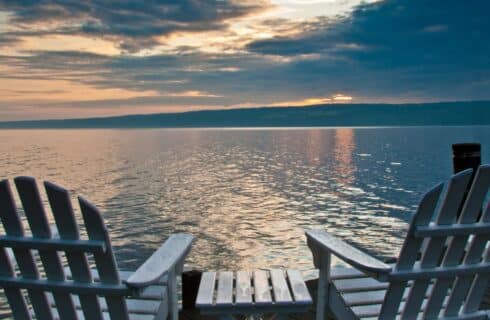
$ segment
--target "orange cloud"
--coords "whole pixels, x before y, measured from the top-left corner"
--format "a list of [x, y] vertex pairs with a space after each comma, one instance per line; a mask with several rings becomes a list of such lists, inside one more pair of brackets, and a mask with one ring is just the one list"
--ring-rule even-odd
[[332, 96], [320, 97], [311, 97], [300, 100], [285, 101], [269, 104], [266, 106], [309, 106], [314, 105], [334, 103], [345, 102], [350, 102], [353, 98], [353, 97], [341, 94], [336, 94]]
[[187, 91], [171, 93], [162, 93], [161, 96], [176, 97], [223, 97], [223, 96], [210, 93], [202, 91], [194, 90], [189, 90]]
[[341, 94], [337, 94], [332, 97], [332, 99], [336, 102], [349, 102], [354, 99], [353, 98], [353, 97], [346, 95]]
[[0, 91], [3, 102], [19, 102], [24, 101], [49, 102], [107, 100], [114, 99], [128, 99], [138, 97], [152, 97], [161, 95], [156, 91], [152, 90], [138, 91], [133, 91], [117, 88], [98, 88], [83, 84], [65, 80], [54, 80], [24, 79], [0, 78]]

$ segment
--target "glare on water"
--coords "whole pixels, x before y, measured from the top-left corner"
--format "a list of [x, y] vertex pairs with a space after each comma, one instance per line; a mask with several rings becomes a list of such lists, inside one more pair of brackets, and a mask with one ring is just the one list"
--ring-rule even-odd
[[483, 160], [489, 160], [490, 127], [471, 127], [449, 128], [435, 127], [430, 128], [412, 128], [254, 129], [233, 130], [219, 129], [103, 130], [18, 130], [0, 131], [0, 166], [3, 178], [28, 175], [64, 186], [72, 192], [72, 196], [83, 195], [101, 209], [111, 234], [120, 268], [136, 268], [173, 232], [186, 231], [198, 237], [187, 264], [200, 269], [248, 269], [278, 267], [295, 267], [309, 274], [313, 268], [310, 253], [305, 243], [304, 230], [310, 228], [322, 228], [380, 257], [397, 255], [407, 224], [423, 192], [451, 173], [451, 143], [477, 140], [483, 144]]

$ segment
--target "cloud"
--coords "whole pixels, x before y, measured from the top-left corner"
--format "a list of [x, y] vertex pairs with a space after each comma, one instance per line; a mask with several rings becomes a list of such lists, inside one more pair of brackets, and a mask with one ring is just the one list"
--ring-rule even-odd
[[331, 98], [336, 102], [349, 102], [353, 100], [353, 97], [351, 96], [346, 95], [342, 94], [336, 94]]
[[443, 32], [444, 32], [448, 30], [448, 26], [444, 24], [439, 24], [435, 25], [430, 25], [423, 28], [423, 31], [432, 33]]
[[476, 80], [489, 79], [490, 61], [488, 57], [490, 50], [490, 42], [484, 39], [490, 38], [490, 21], [483, 12], [490, 12], [490, 1], [475, 1], [471, 5], [457, 0], [439, 1], [411, 0], [393, 0], [359, 6], [347, 17], [342, 18], [321, 29], [291, 37], [278, 37], [252, 42], [246, 47], [249, 51], [259, 54], [287, 57], [309, 54], [318, 54], [322, 57], [313, 61], [306, 61], [296, 64], [293, 71], [312, 74], [312, 79], [317, 79], [316, 74], [320, 74], [329, 80], [349, 86], [347, 82], [356, 87], [358, 96], [385, 96], [410, 95], [415, 98], [424, 99], [471, 99], [490, 98], [488, 91], [484, 91], [471, 84]]
[[[284, 102], [339, 101], [350, 102], [349, 97], [354, 97], [356, 102], [405, 102], [490, 99], [490, 41], [490, 20], [485, 16], [490, 10], [490, 1], [476, 1], [470, 5], [460, 1], [392, 0], [356, 6], [349, 15], [336, 18], [317, 17], [300, 22], [286, 19], [258, 19], [253, 29], [247, 29], [238, 22], [232, 24], [227, 18], [254, 15], [268, 7], [264, 2], [202, 1], [166, 1], [162, 4], [122, 2], [111, 5], [103, 0], [74, 3], [51, 1], [38, 12], [39, 2], [6, 2], [0, 0], [0, 7], [11, 12], [9, 16], [16, 29], [0, 35], [0, 43], [13, 43], [27, 34], [58, 32], [89, 35], [96, 38], [117, 39], [120, 47], [128, 51], [137, 51], [154, 45], [153, 41], [162, 41], [157, 34], [172, 39], [184, 32], [190, 43], [165, 51], [148, 54], [119, 54], [111, 55], [63, 48], [47, 51], [22, 51], [21, 55], [3, 54], [0, 58], [0, 81], [24, 80], [66, 81], [100, 90], [120, 89], [132, 94], [127, 99], [115, 96], [91, 101], [75, 100], [61, 102], [55, 106], [78, 110], [76, 116], [87, 116], [99, 108], [127, 111], [132, 105], [135, 113], [175, 110], [180, 107], [182, 111], [199, 108], [225, 108], [235, 106], [265, 106]], [[200, 47], [209, 34], [198, 30], [226, 28], [228, 37], [212, 39], [224, 45], [211, 52]], [[27, 91], [24, 103], [19, 101], [19, 107], [37, 105], [49, 109], [49, 101], [30, 99]], [[36, 30], [35, 26], [42, 22], [51, 28]], [[56, 86], [43, 89], [55, 95]], [[146, 92], [156, 93], [151, 96], [141, 96]], [[227, 52], [226, 47], [233, 47], [235, 51]]]
[[226, 28], [226, 21], [233, 18], [242, 17], [264, 9], [268, 6], [266, 2], [260, 1], [175, 0], [155, 1], [121, 1], [99, 0], [75, 1], [54, 0], [38, 1], [15, 1], [1, 0], [0, 5], [0, 11], [9, 12], [10, 35], [18, 37], [25, 36], [68, 35], [84, 35], [117, 41], [121, 49], [128, 52], [135, 52], [158, 44], [157, 37], [168, 35], [178, 31], [191, 31], [218, 30]]
[[11, 46], [19, 42], [19, 38], [18, 40], [16, 37], [3, 34], [0, 34], [0, 48], [6, 46]]

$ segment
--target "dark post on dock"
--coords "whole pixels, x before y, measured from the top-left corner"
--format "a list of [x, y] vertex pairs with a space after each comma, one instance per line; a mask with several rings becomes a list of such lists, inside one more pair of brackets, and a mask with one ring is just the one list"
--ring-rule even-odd
[[182, 273], [182, 294], [183, 310], [190, 310], [195, 309], [195, 301], [197, 296], [199, 284], [202, 276], [202, 272], [198, 270], [189, 270], [191, 271], [186, 271]]
[[453, 155], [453, 168], [455, 173], [471, 168], [475, 171], [481, 163], [481, 145], [478, 143], [461, 143], [452, 145]]
[[[478, 168], [481, 164], [481, 145], [478, 143], [461, 143], [452, 145], [453, 155], [453, 170], [455, 174], [459, 172], [463, 171], [467, 169], [473, 169], [473, 173], [471, 179], [471, 181], [474, 179], [476, 172]], [[469, 191], [469, 187], [468, 188], [465, 192], [465, 198]], [[459, 211], [460, 213], [462, 208], [463, 204], [462, 204]], [[469, 186], [471, 187], [471, 182], [470, 182]]]
[[[474, 170], [472, 180], [475, 174], [478, 167], [481, 163], [481, 145], [478, 143], [462, 143], [458, 144], [452, 144], [453, 156], [453, 166], [454, 174], [470, 168]], [[485, 296], [482, 302], [482, 305], [486, 310], [490, 304], [490, 285], [486, 291]], [[467, 189], [466, 193], [469, 191]]]
[[[455, 174], [459, 172], [463, 171], [467, 169], [473, 169], [473, 173], [471, 179], [471, 181], [468, 188], [465, 192], [465, 199], [466, 197], [475, 175], [478, 168], [481, 164], [481, 145], [478, 143], [461, 143], [452, 145], [453, 153], [453, 170]], [[459, 209], [460, 213], [463, 205], [462, 203]]]

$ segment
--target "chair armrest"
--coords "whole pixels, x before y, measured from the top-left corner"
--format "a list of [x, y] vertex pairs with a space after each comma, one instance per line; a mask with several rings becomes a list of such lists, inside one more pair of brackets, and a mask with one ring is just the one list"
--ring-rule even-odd
[[169, 237], [166, 242], [131, 275], [126, 282], [128, 286], [139, 288], [143, 288], [157, 283], [161, 277], [172, 271], [172, 269], [183, 262], [190, 250], [194, 237], [188, 234], [180, 233]]
[[361, 271], [374, 276], [377, 278], [383, 278], [392, 270], [391, 266], [365, 253], [345, 242], [321, 230], [310, 230], [306, 232], [308, 243], [311, 249], [316, 248], [320, 249], [320, 251], [325, 251], [334, 255]]

